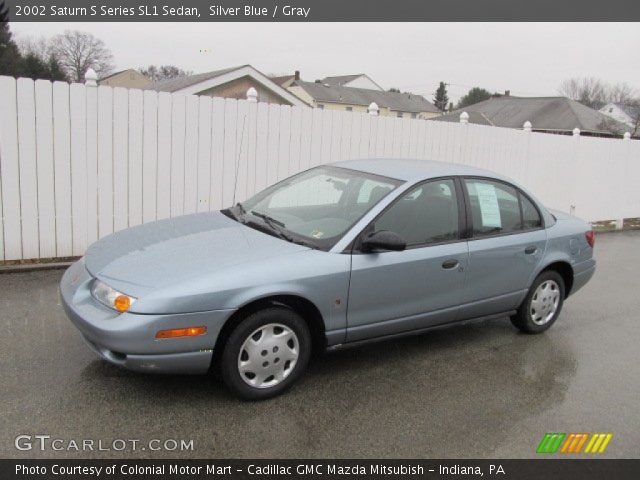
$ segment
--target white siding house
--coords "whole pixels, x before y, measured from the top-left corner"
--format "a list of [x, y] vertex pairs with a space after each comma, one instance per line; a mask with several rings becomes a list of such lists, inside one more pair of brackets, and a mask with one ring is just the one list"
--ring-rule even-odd
[[384, 89], [374, 81], [366, 74], [353, 74], [355, 75], [333, 76], [326, 77], [320, 82], [333, 86], [339, 86], [384, 91]]
[[600, 109], [600, 112], [628, 126], [632, 129], [636, 129], [640, 118], [640, 106], [629, 105], [625, 105], [614, 103], [609, 103]]

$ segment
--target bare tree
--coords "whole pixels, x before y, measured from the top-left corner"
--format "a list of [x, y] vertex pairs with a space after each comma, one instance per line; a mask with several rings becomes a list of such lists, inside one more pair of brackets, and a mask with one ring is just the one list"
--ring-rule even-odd
[[51, 53], [51, 47], [46, 37], [20, 36], [16, 42], [21, 53], [24, 56], [31, 54], [41, 58], [48, 58]]
[[154, 65], [150, 65], [146, 68], [139, 68], [138, 71], [150, 79], [154, 82], [157, 82], [162, 80], [191, 75], [193, 72], [183, 70], [178, 67], [171, 65], [164, 65], [158, 66]]
[[634, 98], [636, 99], [629, 100], [626, 104], [626, 108], [625, 110], [631, 118], [631, 132], [632, 136], [640, 136], [640, 98]]
[[591, 77], [573, 78], [565, 80], [561, 83], [558, 92], [562, 95], [577, 101], [592, 108], [598, 109], [608, 103], [628, 104], [638, 97], [638, 92], [632, 86], [625, 82], [619, 82], [615, 84], [609, 84], [599, 79]]
[[608, 99], [607, 90], [607, 86], [599, 79], [591, 77], [573, 78], [565, 80], [561, 83], [558, 92], [562, 95], [579, 102], [591, 108], [598, 109], [607, 103]]
[[109, 74], [113, 69], [113, 56], [102, 40], [98, 39], [89, 33], [68, 30], [61, 34], [57, 35], [51, 39], [51, 47], [52, 51], [69, 77], [74, 81], [80, 82], [84, 80], [85, 73], [90, 68], [94, 69], [100, 78]]
[[636, 101], [637, 93], [635, 89], [625, 82], [620, 82], [612, 85], [608, 88], [608, 102], [623, 104], [630, 104]]
[[612, 85], [609, 96], [609, 101], [618, 105], [630, 118], [630, 133], [634, 136], [640, 135], [640, 96], [638, 91], [629, 85], [623, 82]]
[[[586, 78], [573, 78], [565, 80], [561, 83], [558, 92], [585, 105], [598, 110], [608, 103], [616, 103], [631, 119], [629, 123], [630, 131], [633, 136], [640, 136], [640, 92], [626, 82], [619, 82], [615, 84], [610, 84], [592, 77]], [[612, 119], [605, 119], [600, 123], [599, 128], [618, 134], [622, 133], [620, 123]]]
[[612, 118], [603, 115], [601, 121], [597, 124], [598, 129], [609, 132], [615, 135], [622, 135], [625, 131], [624, 124], [615, 120]]

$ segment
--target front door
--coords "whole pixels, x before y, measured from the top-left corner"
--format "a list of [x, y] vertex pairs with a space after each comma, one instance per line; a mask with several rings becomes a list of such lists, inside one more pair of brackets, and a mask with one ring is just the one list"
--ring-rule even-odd
[[403, 194], [370, 225], [366, 228], [364, 232], [387, 230], [395, 232], [407, 242], [407, 249], [399, 252], [386, 251], [366, 253], [355, 251], [352, 256], [352, 268], [349, 291], [347, 341], [354, 341], [423, 328], [456, 320], [463, 289], [468, 259], [468, 249], [466, 240], [460, 239], [460, 215], [458, 209], [458, 199], [461, 195], [452, 179], [437, 179], [420, 184]]

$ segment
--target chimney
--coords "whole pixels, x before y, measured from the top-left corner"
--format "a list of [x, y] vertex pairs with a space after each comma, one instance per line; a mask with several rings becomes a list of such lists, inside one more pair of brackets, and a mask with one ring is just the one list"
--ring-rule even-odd
[[508, 96], [506, 97], [510, 96], [510, 90], [505, 90], [504, 96]]
[[300, 79], [300, 71], [298, 70], [297, 69], [294, 73], [294, 79], [297, 81], [301, 80]]

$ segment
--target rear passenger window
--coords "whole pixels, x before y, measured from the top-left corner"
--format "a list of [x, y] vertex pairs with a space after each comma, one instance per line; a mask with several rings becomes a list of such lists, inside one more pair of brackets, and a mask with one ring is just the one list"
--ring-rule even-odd
[[529, 229], [538, 228], [542, 226], [542, 221], [539, 212], [533, 204], [527, 197], [520, 193], [520, 197], [522, 209], [523, 225], [523, 229]]
[[482, 236], [514, 232], [522, 229], [522, 225], [518, 195], [515, 188], [499, 182], [477, 179], [464, 179], [470, 200], [474, 236]]

